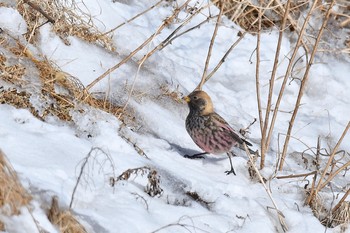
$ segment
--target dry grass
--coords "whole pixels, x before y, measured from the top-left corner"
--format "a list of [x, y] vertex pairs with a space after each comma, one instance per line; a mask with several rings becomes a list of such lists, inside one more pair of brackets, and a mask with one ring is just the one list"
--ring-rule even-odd
[[79, 223], [71, 212], [72, 211], [66, 210], [61, 210], [59, 207], [58, 203], [58, 199], [57, 197], [53, 197], [51, 207], [48, 213], [48, 218], [52, 224], [56, 225], [61, 233], [85, 233], [87, 232], [82, 224]]
[[7, 90], [0, 90], [0, 102], [9, 104], [19, 108], [26, 108], [30, 110], [32, 114], [40, 119], [44, 119], [48, 116], [55, 116], [62, 120], [68, 121], [72, 120], [71, 115], [71, 110], [77, 110], [76, 106], [81, 103], [89, 105], [117, 116], [121, 114], [122, 108], [108, 100], [105, 95], [94, 95], [87, 93], [82, 83], [76, 78], [64, 72], [52, 62], [45, 58], [40, 58], [31, 54], [19, 40], [13, 38], [5, 33], [2, 33], [0, 37], [0, 46], [3, 46], [12, 57], [12, 59], [24, 60], [37, 69], [42, 86], [34, 93], [39, 96], [43, 103], [44, 110], [35, 109], [29, 101], [32, 94], [32, 88], [24, 88], [27, 86], [32, 87], [24, 79], [26, 72], [26, 67], [21, 63], [9, 65], [6, 56], [0, 54], [0, 79], [14, 86], [15, 87]]
[[[325, 206], [325, 201], [320, 194], [317, 194], [312, 200], [309, 205], [314, 214], [320, 221], [326, 217], [327, 213], [327, 209]], [[310, 195], [311, 191], [312, 190], [308, 189], [306, 191], [306, 196], [308, 197]]]
[[[22, 81], [21, 79], [25, 72], [25, 67], [24, 67], [20, 64], [9, 65], [6, 63], [7, 59], [3, 54], [0, 54], [0, 68], [1, 72], [0, 75], [0, 79], [1, 79], [8, 82], [13, 84], [15, 83], [19, 83]], [[5, 41], [3, 40], [1, 41], [3, 42]]]
[[[32, 196], [27, 192], [20, 182], [15, 171], [6, 157], [4, 153], [0, 149], [0, 202], [1, 214], [8, 216], [16, 215], [20, 215], [20, 209], [24, 206], [28, 206], [30, 201], [32, 200]], [[65, 233], [86, 233], [84, 228], [74, 217], [70, 211], [61, 211], [58, 206], [57, 198], [53, 198], [51, 208], [48, 214], [49, 220], [54, 224], [58, 226], [60, 232]], [[0, 231], [6, 231], [5, 223], [0, 221]], [[36, 222], [35, 218], [32, 220]]]
[[27, 192], [21, 184], [14, 169], [13, 168], [3, 152], [0, 149], [0, 206], [3, 210], [2, 213], [8, 215], [8, 216], [20, 214], [20, 208], [27, 205], [31, 200], [32, 198]]
[[[20, 209], [24, 206], [28, 206], [30, 201], [32, 200], [32, 197], [25, 189], [21, 184], [17, 176], [16, 172], [13, 168], [3, 152], [0, 149], [0, 208], [2, 209], [1, 214], [8, 216], [16, 215], [20, 215]], [[58, 200], [54, 197], [52, 200], [52, 205], [49, 211], [48, 216], [49, 220], [54, 224], [58, 226], [59, 230], [63, 233], [86, 233], [86, 231], [82, 225], [78, 222], [70, 211], [63, 211], [59, 209], [58, 204]], [[5, 232], [6, 228], [4, 223], [0, 221], [0, 230]], [[35, 219], [32, 220], [36, 221]]]
[[[261, 26], [263, 30], [269, 29], [275, 26], [279, 27], [281, 24], [285, 7], [286, 9], [286, 0], [283, 4], [281, 1], [273, 1], [259, 0], [259, 4], [251, 0], [225, 0], [213, 2], [219, 7], [222, 1], [224, 8], [224, 14], [231, 20], [242, 27], [244, 29], [251, 32], [258, 32], [259, 25], [258, 24], [259, 11], [263, 11], [261, 18]], [[289, 17], [289, 27], [291, 31], [296, 30], [298, 19], [309, 6], [313, 2], [310, 0], [292, 0], [291, 3]], [[343, 0], [338, 0], [338, 10], [332, 12], [340, 27], [346, 27], [350, 28], [350, 16], [348, 12], [350, 8], [350, 4], [349, 1]], [[326, 7], [322, 6], [321, 0], [317, 4], [319, 5], [321, 11], [326, 11]]]
[[[220, 8], [220, 4], [223, 3], [224, 14], [231, 20], [250, 33], [259, 33], [259, 24], [260, 22], [261, 30], [267, 30], [273, 28], [280, 28], [286, 7], [287, 1], [273, 0], [261, 0], [257, 1], [249, 0], [225, 0], [221, 1], [211, 1]], [[334, 44], [334, 40], [338, 40], [340, 39], [333, 35], [338, 31], [345, 30], [350, 32], [350, 16], [349, 12], [350, 8], [350, 2], [346, 0], [338, 0], [336, 4], [336, 9], [331, 11], [331, 25], [332, 31], [329, 36], [331, 39], [326, 43]], [[300, 33], [300, 25], [304, 19], [304, 15], [307, 10], [314, 1], [310, 0], [291, 0], [290, 7], [290, 11], [287, 18], [287, 25], [283, 30], [288, 29], [292, 32]], [[329, 45], [330, 48], [323, 48], [324, 52], [343, 53], [350, 54], [350, 41], [346, 36], [343, 40], [344, 48], [336, 48]], [[317, 8], [320, 14], [315, 14], [313, 17], [316, 21], [319, 16], [327, 11], [326, 3], [331, 1], [317, 1]], [[305, 38], [308, 44], [313, 42], [313, 37], [317, 31], [313, 31], [313, 27], [310, 27], [308, 34], [310, 34], [308, 38]], [[259, 21], [259, 11], [261, 15], [261, 20]]]
[[345, 201], [341, 203], [340, 207], [335, 210], [330, 217], [331, 218], [326, 219], [325, 223], [326, 222], [328, 226], [333, 227], [344, 224], [349, 224], [350, 222], [350, 203], [349, 201]]
[[[316, 171], [314, 171], [314, 175], [311, 187], [307, 189], [305, 203], [310, 206], [314, 214], [320, 221], [324, 225], [328, 227], [334, 227], [343, 224], [349, 223], [350, 210], [349, 203], [346, 199], [350, 193], [350, 188], [346, 187], [347, 191], [343, 194], [341, 199], [335, 198], [344, 192], [344, 187], [335, 194], [334, 192], [334, 188], [338, 187], [337, 182], [338, 181], [345, 178], [347, 170], [350, 166], [350, 162], [348, 158], [349, 153], [338, 149], [343, 139], [347, 133], [350, 127], [350, 121], [343, 132], [343, 133], [335, 146], [330, 153], [322, 148], [321, 145], [320, 139], [318, 139], [315, 156], [318, 159], [320, 155], [329, 157], [327, 163], [322, 167], [317, 160], [315, 164]], [[327, 198], [321, 198], [326, 194], [333, 193], [333, 199]], [[333, 208], [328, 207], [328, 203], [332, 203], [337, 200], [337, 204]], [[321, 150], [326, 152], [326, 154], [321, 153]], [[339, 154], [339, 158], [334, 157]], [[345, 174], [340, 175], [341, 172]]]
[[[258, 32], [259, 27], [259, 23], [257, 19], [259, 18], [259, 11], [265, 10], [261, 16], [261, 26], [262, 30], [270, 29], [272, 27], [277, 26], [277, 28], [281, 24], [284, 12], [285, 4], [281, 4], [277, 1], [260, 1], [265, 3], [263, 8], [257, 5], [251, 0], [223, 0], [224, 10], [224, 14], [231, 20], [240, 26], [247, 31], [252, 32]], [[293, 0], [291, 8], [291, 15], [299, 16], [302, 9], [304, 9], [306, 4], [308, 4], [308, 0]], [[294, 31], [294, 26], [290, 23], [290, 29]], [[220, 5], [220, 2], [217, 2], [216, 5]]]
[[[314, 197], [310, 203], [310, 205], [309, 205], [312, 210], [314, 214], [320, 221], [324, 226], [329, 227], [335, 227], [339, 225], [342, 225], [350, 223], [350, 205], [349, 201], [343, 201], [339, 203], [339, 207], [332, 210], [330, 210], [326, 207], [327, 205], [328, 200], [325, 199], [321, 197], [323, 195], [318, 194], [316, 198]], [[311, 194], [309, 189], [306, 193], [307, 197]]]
[[110, 51], [116, 51], [111, 37], [100, 32], [94, 24], [90, 15], [80, 8], [80, 6], [74, 1], [59, 1], [49, 0], [45, 1], [35, 0], [18, 0], [17, 5], [17, 9], [24, 18], [28, 26], [28, 32], [25, 39], [29, 42], [35, 42], [38, 33], [37, 29], [42, 25], [48, 22], [53, 24], [52, 30], [68, 45], [70, 45], [68, 37], [71, 36], [75, 36], [85, 41], [99, 45]]

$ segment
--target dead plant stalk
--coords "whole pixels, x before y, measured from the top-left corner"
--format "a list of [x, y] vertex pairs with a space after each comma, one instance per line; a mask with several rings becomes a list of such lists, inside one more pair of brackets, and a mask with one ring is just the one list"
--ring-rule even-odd
[[[263, 134], [263, 127], [262, 108], [261, 103], [260, 84], [260, 55], [261, 35], [261, 27], [262, 13], [261, 9], [259, 9], [258, 24], [257, 42], [256, 49], [256, 93], [258, 109], [259, 117], [259, 122], [261, 133], [262, 136]], [[263, 142], [262, 144], [261, 142], [261, 152], [262, 150]]]
[[[269, 84], [268, 102], [267, 103], [265, 115], [264, 125], [262, 130], [261, 151], [261, 159], [260, 168], [262, 169], [264, 168], [265, 160], [265, 155], [268, 148], [268, 141], [266, 141], [266, 140], [268, 125], [270, 117], [270, 113], [272, 105], [272, 97], [274, 86], [275, 79], [278, 65], [279, 65], [279, 59], [282, 42], [285, 27], [289, 13], [291, 0], [287, 0], [286, 6], [279, 32], [279, 36], [276, 50], [274, 62], [271, 76]], [[261, 108], [258, 110], [261, 111]]]
[[[225, 61], [225, 60], [230, 53], [238, 44], [244, 37], [248, 32], [249, 32], [250, 28], [249, 29], [243, 32], [240, 36], [231, 46], [226, 52], [222, 58], [220, 60], [213, 70], [206, 76], [204, 83], [208, 81], [217, 71]], [[263, 8], [262, 14], [269, 8], [273, 1], [270, 1], [267, 5], [267, 7]], [[251, 27], [260, 19], [257, 18], [252, 22]], [[226, 12], [222, 13], [225, 14], [225, 13]]]
[[[329, 5], [328, 9], [323, 21], [321, 28], [320, 28], [315, 42], [313, 46], [313, 50], [311, 53], [311, 55], [302, 80], [301, 83], [298, 95], [293, 112], [289, 125], [285, 141], [283, 148], [280, 165], [279, 164], [279, 168], [280, 172], [283, 168], [288, 146], [292, 131], [295, 119], [297, 115], [300, 105], [301, 99], [304, 93], [305, 87], [309, 77], [309, 72], [313, 63], [315, 55], [317, 51], [317, 48], [320, 42], [321, 38], [322, 35], [327, 23], [330, 16], [330, 12], [336, 1], [337, 0], [332, 0], [332, 1]], [[312, 8], [315, 7], [315, 2], [319, 1], [315, 1]], [[311, 12], [310, 10], [309, 15]]]
[[[130, 90], [128, 94], [128, 96], [126, 102], [123, 107], [121, 112], [118, 117], [119, 120], [121, 116], [124, 112], [128, 105], [132, 95], [134, 89], [136, 84], [136, 82], [139, 76], [139, 73], [143, 64], [146, 60], [148, 56], [147, 55], [143, 57], [143, 58], [138, 66], [137, 72], [136, 73]], [[154, 33], [154, 37], [149, 41], [151, 42], [156, 36], [156, 35], [160, 33], [161, 27], [155, 32], [157, 33]], [[150, 42], [149, 45], [151, 45]]]
[[207, 72], [211, 56], [212, 50], [217, 34], [218, 29], [220, 24], [224, 6], [223, 2], [221, 2], [220, 5], [220, 11], [217, 19], [212, 37], [210, 43], [207, 56], [203, 73], [201, 80], [199, 84], [196, 88], [196, 89], [201, 90], [203, 85], [204, 85]]
[[343, 170], [350, 166], [350, 161], [349, 161], [343, 165], [335, 171], [330, 174], [325, 182], [322, 183], [319, 189], [321, 190], [322, 189], [331, 181], [333, 180], [335, 176], [341, 172]]
[[303, 25], [298, 34], [298, 38], [293, 52], [292, 54], [287, 68], [282, 83], [277, 99], [273, 113], [273, 114], [269, 128], [269, 130], [265, 144], [266, 145], [266, 149], [268, 149], [270, 144], [273, 131], [279, 108], [289, 76], [293, 67], [294, 61], [299, 49], [303, 44], [303, 39], [306, 29], [306, 28], [314, 10], [317, 5], [317, 1], [314, 1], [314, 3], [310, 9], [304, 21]]
[[[112, 160], [109, 156], [108, 154], [107, 154], [101, 149], [97, 147], [92, 147], [87, 156], [82, 160], [79, 174], [75, 185], [73, 189], [73, 191], [71, 195], [71, 201], [70, 199], [69, 209], [72, 209], [73, 201], [74, 203], [75, 194], [82, 178], [86, 167], [91, 159], [95, 159], [96, 160], [97, 155], [98, 157], [98, 152], [101, 152], [111, 164], [113, 171], [114, 174], [114, 165]], [[101, 166], [102, 168], [102, 163]]]
[[282, 229], [284, 232], [288, 231], [288, 226], [287, 226], [285, 221], [285, 217], [282, 212], [278, 209], [277, 205], [275, 202], [269, 189], [266, 185], [266, 184], [259, 170], [256, 166], [254, 162], [254, 160], [251, 155], [248, 148], [244, 142], [244, 147], [247, 155], [252, 166], [258, 176], [259, 179], [269, 197], [274, 207], [274, 208], [277, 212], [278, 217], [280, 225], [281, 225]]
[[275, 178], [280, 179], [288, 179], [293, 178], [304, 177], [304, 178], [311, 175], [315, 175], [317, 173], [316, 171], [312, 171], [312, 172], [300, 174], [295, 174], [294, 176], [294, 174], [283, 176], [278, 176]]
[[205, 82], [207, 82], [217, 71], [220, 67], [225, 61], [225, 60], [230, 53], [238, 44], [244, 37], [247, 33], [247, 31], [245, 31], [245, 32], [241, 34], [239, 38], [235, 41], [220, 60], [213, 70], [209, 73], [205, 79]]

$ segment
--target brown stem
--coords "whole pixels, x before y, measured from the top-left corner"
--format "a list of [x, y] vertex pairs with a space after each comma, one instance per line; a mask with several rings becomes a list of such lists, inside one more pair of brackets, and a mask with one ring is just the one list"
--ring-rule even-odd
[[240, 36], [231, 46], [226, 52], [222, 58], [221, 58], [219, 62], [213, 70], [213, 71], [210, 72], [205, 79], [205, 81], [204, 83], [208, 81], [216, 72], [225, 61], [225, 60], [232, 50], [232, 49], [236, 47], [238, 43], [242, 40], [247, 33], [248, 32], [245, 32], [240, 35]]
[[267, 187], [263, 177], [262, 176], [259, 170], [256, 166], [253, 158], [249, 151], [249, 150], [246, 144], [244, 143], [243, 145], [250, 162], [252, 166], [259, 178], [260, 182], [263, 186], [271, 201], [274, 206], [275, 211], [276, 210], [279, 220], [279, 222], [284, 232], [288, 231], [288, 227], [285, 221], [285, 217], [281, 211], [279, 209], [272, 196], [272, 194], [270, 190]]
[[[281, 171], [283, 167], [288, 147], [289, 142], [295, 119], [299, 109], [302, 96], [303, 96], [305, 87], [309, 77], [309, 72], [313, 63], [315, 55], [317, 51], [317, 48], [321, 39], [322, 34], [325, 28], [328, 21], [328, 19], [330, 15], [330, 10], [333, 6], [335, 4], [335, 0], [332, 0], [329, 7], [325, 17], [322, 25], [320, 29], [317, 37], [313, 47], [313, 51], [312, 52], [302, 80], [301, 83], [297, 99], [295, 105], [295, 106], [289, 125], [285, 141], [283, 148], [280, 165], [279, 166], [279, 170]], [[315, 1], [312, 8], [314, 8], [317, 1]], [[311, 11], [311, 9], [309, 13], [310, 15]]]
[[[278, 112], [281, 101], [283, 96], [287, 81], [289, 77], [291, 70], [292, 70], [294, 61], [300, 47], [304, 44], [303, 39], [304, 34], [306, 29], [306, 27], [309, 21], [313, 11], [316, 6], [316, 0], [310, 9], [306, 18], [305, 19], [302, 27], [298, 33], [298, 38], [293, 52], [291, 57], [286, 71], [284, 77], [274, 109], [272, 119], [269, 128], [269, 130], [266, 142], [266, 148], [268, 148], [270, 144], [273, 131]], [[308, 51], [307, 49], [304, 50]]]
[[223, 11], [224, 6], [223, 2], [220, 2], [220, 10], [217, 21], [216, 22], [214, 30], [210, 43], [207, 56], [203, 73], [201, 80], [199, 84], [196, 88], [196, 89], [201, 90], [203, 85], [204, 85], [206, 76], [207, 75], [207, 71], [208, 69], [209, 63], [211, 56], [212, 50], [216, 36], [217, 36], [217, 32], [220, 24]]
[[320, 185], [319, 190], [323, 189], [329, 182], [333, 180], [336, 175], [337, 175], [343, 170], [350, 166], [350, 161], [349, 161], [346, 163], [338, 169], [330, 174], [326, 180], [327, 181], [325, 181]]
[[[268, 146], [269, 142], [266, 137], [267, 136], [268, 124], [270, 120], [270, 115], [272, 104], [272, 97], [273, 93], [274, 85], [277, 69], [279, 62], [279, 58], [281, 47], [285, 27], [289, 13], [290, 6], [291, 0], [287, 0], [286, 7], [282, 21], [279, 32], [279, 36], [275, 55], [274, 63], [270, 80], [269, 85], [268, 102], [266, 108], [264, 126], [262, 132], [262, 143], [261, 147], [263, 148], [261, 153], [262, 155], [261, 159], [262, 163], [261, 162], [262, 166], [264, 163], [265, 153], [268, 149]], [[271, 128], [273, 126], [270, 126], [270, 130]]]
[[[256, 94], [258, 107], [259, 121], [260, 125], [261, 135], [263, 135], [263, 124], [262, 107], [261, 103], [260, 84], [260, 58], [261, 32], [261, 28], [262, 12], [259, 8], [258, 25], [257, 41], [256, 50]], [[261, 145], [261, 152], [260, 169], [264, 168], [265, 158], [264, 143], [264, 139], [262, 136]], [[262, 4], [261, 0], [259, 4]]]
[[316, 174], [317, 172], [318, 171], [315, 171], [307, 173], [293, 175], [279, 176], [275, 177], [278, 179], [283, 179], [292, 178], [305, 177]]
[[[232, 44], [231, 46], [224, 55], [217, 65], [213, 70], [205, 79], [204, 83], [208, 81], [216, 72], [225, 61], [226, 57], [229, 55], [233, 48], [235, 48], [237, 45], [244, 37], [250, 30], [253, 26], [259, 19], [257, 17], [251, 24], [251, 25], [245, 32], [241, 33], [241, 34], [237, 41]], [[268, 7], [272, 4], [273, 1], [271, 0], [268, 4], [266, 8], [262, 8], [264, 9], [262, 13], [263, 14]], [[227, 12], [225, 11], [223, 14], [224, 14]]]

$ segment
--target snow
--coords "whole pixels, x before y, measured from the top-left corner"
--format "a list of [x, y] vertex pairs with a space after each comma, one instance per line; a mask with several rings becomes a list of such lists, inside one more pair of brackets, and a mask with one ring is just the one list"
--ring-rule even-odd
[[[93, 148], [101, 148], [95, 150], [76, 192], [72, 208], [74, 213], [90, 232], [213, 232], [281, 232], [276, 213], [268, 196], [261, 184], [250, 180], [247, 168], [247, 158], [243, 152], [236, 150], [237, 156], [233, 160], [237, 176], [226, 176], [224, 172], [229, 166], [226, 156], [216, 157], [209, 155], [203, 160], [191, 160], [183, 158], [183, 154], [191, 154], [199, 151], [185, 130], [184, 123], [188, 110], [186, 105], [161, 95], [160, 87], [165, 85], [184, 94], [191, 92], [197, 85], [202, 74], [209, 44], [216, 21], [211, 21], [198, 29], [184, 35], [148, 59], [137, 74], [138, 60], [171, 33], [178, 25], [170, 25], [130, 62], [122, 66], [92, 88], [93, 92], [110, 90], [112, 99], [124, 104], [135, 79], [135, 87], [128, 106], [135, 114], [137, 126], [125, 126], [115, 117], [96, 109], [84, 107], [84, 113], [72, 112], [73, 125], [53, 118], [44, 122], [37, 119], [26, 110], [0, 104], [0, 148], [8, 157], [23, 183], [36, 198], [30, 204], [35, 214], [32, 218], [25, 207], [19, 215], [7, 219], [7, 232], [37, 232], [33, 217], [42, 228], [49, 232], [58, 232], [49, 222], [42, 208], [54, 194], [58, 197], [61, 205], [68, 209], [72, 194], [83, 160]], [[300, 140], [310, 147], [315, 147], [319, 135], [333, 147], [336, 143], [349, 119], [350, 112], [348, 95], [350, 66], [346, 59], [336, 59], [325, 56], [319, 56], [311, 71], [309, 81], [295, 125], [289, 149], [289, 153], [305, 151], [306, 147]], [[163, 19], [172, 13], [173, 6], [169, 3], [151, 11], [114, 32], [113, 39], [118, 53], [113, 53], [74, 37], [69, 37], [70, 45], [65, 45], [59, 37], [52, 32], [49, 23], [41, 27], [37, 49], [66, 72], [77, 78], [86, 86], [121, 60], [157, 30]], [[218, 71], [203, 88], [212, 98], [216, 110], [236, 129], [244, 128], [258, 116], [255, 89], [255, 57], [256, 37], [247, 34], [229, 56]], [[326, 229], [312, 213], [311, 209], [303, 205], [305, 196], [303, 187], [306, 182], [271, 179], [270, 186], [273, 197], [285, 217], [290, 232], [339, 232], [340, 228]], [[92, 20], [101, 31], [107, 31], [156, 3], [156, 1], [111, 1], [85, 1], [83, 5], [92, 16]], [[271, 144], [272, 149], [267, 158], [267, 167], [262, 172], [268, 176], [274, 173], [275, 157], [279, 142], [281, 148], [283, 140], [278, 138], [279, 134], [285, 135], [299, 88], [300, 82], [296, 80], [288, 84], [281, 106]], [[276, 30], [262, 35], [261, 80], [263, 105], [266, 105], [268, 88], [278, 36]], [[126, 170], [145, 166], [155, 169], [159, 174], [163, 191], [161, 196], [152, 197], [144, 192], [148, 177], [134, 174], [128, 181], [118, 181], [113, 188], [109, 184], [110, 177], [117, 176]], [[238, 27], [225, 18], [224, 23], [219, 29], [211, 60], [209, 71], [213, 68], [233, 42], [238, 39]], [[25, 33], [27, 28], [24, 20], [15, 9], [0, 6], [0, 27], [19, 35]], [[282, 44], [278, 77], [283, 77], [288, 61], [285, 57], [293, 47], [286, 36]], [[286, 161], [284, 174], [296, 174], [306, 172], [298, 159], [291, 156]], [[250, 129], [249, 140], [255, 143], [254, 147], [259, 149], [260, 127], [256, 122]], [[193, 200], [187, 192], [196, 192], [208, 205]], [[131, 143], [126, 142], [125, 137], [142, 149], [148, 158], [139, 155]], [[273, 96], [276, 101], [282, 78], [278, 78]], [[198, 16], [187, 27], [204, 20], [206, 16]], [[340, 148], [350, 152], [350, 143], [343, 143]], [[349, 142], [350, 136], [346, 136], [343, 142]], [[217, 8], [211, 7], [211, 12], [217, 12]], [[188, 16], [181, 12], [179, 18]]]
[[1, 7], [0, 10], [1, 19], [0, 24], [0, 28], [7, 30], [13, 33], [18, 35], [23, 34], [27, 32], [27, 26], [25, 21], [19, 13], [19, 12], [14, 9], [5, 7]]

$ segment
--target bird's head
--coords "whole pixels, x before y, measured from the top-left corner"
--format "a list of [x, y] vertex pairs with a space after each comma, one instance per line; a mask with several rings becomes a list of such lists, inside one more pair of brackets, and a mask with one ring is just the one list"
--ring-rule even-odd
[[191, 93], [183, 98], [188, 104], [190, 111], [190, 112], [197, 113], [202, 114], [200, 115], [205, 115], [209, 114], [213, 112], [213, 105], [211, 99], [207, 93], [203, 91], [196, 90]]

